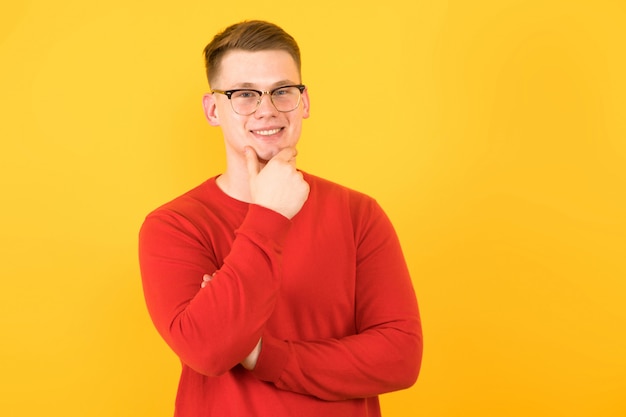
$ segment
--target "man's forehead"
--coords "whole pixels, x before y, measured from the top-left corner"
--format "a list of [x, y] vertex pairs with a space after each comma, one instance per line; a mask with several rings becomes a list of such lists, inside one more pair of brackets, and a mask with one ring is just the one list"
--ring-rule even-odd
[[234, 50], [224, 55], [216, 79], [220, 84], [227, 83], [229, 88], [246, 88], [265, 89], [274, 88], [283, 85], [300, 84], [300, 75], [296, 64], [292, 56], [285, 51], [279, 50], [251, 51]]
[[237, 49], [226, 52], [221, 60], [221, 66], [225, 65], [230, 66], [231, 64], [236, 66], [244, 64], [259, 65], [266, 65], [271, 64], [295, 68], [297, 71], [297, 65], [294, 59], [287, 51], [281, 50], [268, 50], [252, 51]]

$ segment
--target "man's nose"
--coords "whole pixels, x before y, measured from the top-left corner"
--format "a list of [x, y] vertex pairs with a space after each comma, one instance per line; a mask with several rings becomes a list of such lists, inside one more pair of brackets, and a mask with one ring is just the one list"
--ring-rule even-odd
[[273, 114], [278, 112], [271, 99], [271, 94], [265, 90], [259, 98], [259, 103], [255, 115], [259, 116], [262, 115]]

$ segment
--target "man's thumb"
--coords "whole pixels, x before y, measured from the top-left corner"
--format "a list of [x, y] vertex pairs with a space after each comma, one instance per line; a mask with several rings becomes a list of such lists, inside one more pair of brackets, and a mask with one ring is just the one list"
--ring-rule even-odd
[[244, 149], [244, 153], [246, 158], [248, 173], [250, 178], [254, 177], [260, 172], [258, 157], [256, 153], [252, 147], [246, 146]]

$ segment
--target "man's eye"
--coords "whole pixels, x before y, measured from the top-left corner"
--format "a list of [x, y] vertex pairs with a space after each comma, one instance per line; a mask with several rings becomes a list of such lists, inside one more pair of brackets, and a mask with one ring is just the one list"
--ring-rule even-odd
[[252, 91], [239, 91], [235, 93], [234, 92], [233, 97], [238, 98], [255, 98], [259, 95], [256, 92]]
[[280, 88], [282, 89], [275, 90], [273, 93], [274, 96], [282, 96], [290, 94], [289, 88]]

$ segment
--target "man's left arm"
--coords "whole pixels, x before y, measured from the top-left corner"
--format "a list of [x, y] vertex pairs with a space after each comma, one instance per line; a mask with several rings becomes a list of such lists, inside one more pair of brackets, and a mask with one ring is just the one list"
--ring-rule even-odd
[[253, 372], [259, 379], [274, 383], [278, 388], [313, 396], [329, 401], [368, 397], [409, 387], [415, 383], [420, 369], [422, 353], [422, 338], [421, 325], [416, 297], [402, 251], [394, 229], [380, 207], [374, 203], [374, 214], [357, 236], [356, 321], [357, 333], [340, 339], [326, 339], [299, 341], [280, 340], [267, 333], [263, 335], [260, 354]]

